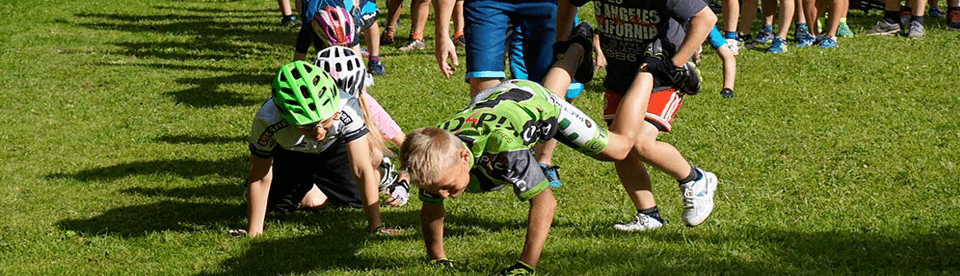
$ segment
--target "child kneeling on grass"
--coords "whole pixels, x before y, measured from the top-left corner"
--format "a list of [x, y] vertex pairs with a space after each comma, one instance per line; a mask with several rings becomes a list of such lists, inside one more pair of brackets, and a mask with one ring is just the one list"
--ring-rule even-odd
[[[264, 219], [268, 211], [283, 212], [293, 211], [298, 204], [302, 207], [345, 206], [361, 208], [366, 212], [370, 233], [394, 233], [400, 230], [381, 227], [378, 199], [380, 176], [375, 163], [381, 160], [377, 157], [373, 157], [368, 135], [373, 127], [365, 122], [358, 99], [338, 89], [334, 80], [321, 68], [302, 61], [295, 61], [282, 67], [272, 84], [272, 97], [267, 99], [255, 116], [251, 131], [249, 148], [251, 153], [250, 170], [248, 181], [248, 228], [237, 232], [254, 236], [262, 234]], [[388, 188], [393, 191], [404, 191], [402, 200], [395, 200], [396, 195], [386, 201], [398, 206], [405, 202], [407, 187], [398, 187], [406, 184], [398, 183]]]
[[[593, 158], [609, 161], [624, 159], [633, 147], [633, 140], [625, 136], [608, 132], [579, 110], [551, 91], [564, 91], [569, 86], [574, 68], [592, 72], [592, 64], [581, 65], [582, 56], [589, 56], [592, 34], [580, 33], [568, 47], [557, 51], [564, 53], [546, 75], [543, 86], [526, 80], [511, 80], [477, 94], [466, 109], [452, 116], [435, 127], [415, 129], [409, 133], [400, 153], [401, 170], [407, 173], [420, 189], [419, 197], [424, 204], [421, 210], [421, 220], [427, 253], [432, 262], [451, 267], [443, 248], [444, 199], [460, 197], [465, 192], [488, 192], [511, 186], [518, 199], [530, 202], [526, 239], [520, 258], [515, 264], [496, 273], [502, 275], [530, 274], [535, 269], [556, 209], [556, 202], [544, 174], [530, 149], [553, 138]], [[576, 79], [591, 78], [592, 74], [578, 74]]]

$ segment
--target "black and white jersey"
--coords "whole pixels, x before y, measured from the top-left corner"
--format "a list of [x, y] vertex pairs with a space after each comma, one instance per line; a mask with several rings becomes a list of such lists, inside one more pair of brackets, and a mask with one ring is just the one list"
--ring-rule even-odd
[[358, 99], [340, 91], [340, 114], [338, 119], [334, 121], [323, 140], [315, 141], [305, 136], [294, 126], [282, 118], [279, 114], [272, 98], [268, 98], [261, 106], [254, 118], [249, 138], [249, 149], [251, 154], [263, 158], [271, 158], [273, 150], [278, 146], [288, 150], [307, 153], [319, 153], [333, 146], [342, 146], [349, 142], [360, 138], [369, 132], [364, 122]]

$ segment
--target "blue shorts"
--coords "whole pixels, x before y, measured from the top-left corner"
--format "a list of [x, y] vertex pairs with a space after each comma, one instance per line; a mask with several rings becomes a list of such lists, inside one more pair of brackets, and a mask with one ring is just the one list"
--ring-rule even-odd
[[[511, 22], [508, 32], [507, 42], [508, 62], [510, 68], [512, 79], [523, 79], [528, 80], [529, 76], [523, 57], [523, 33], [519, 26], [516, 26]], [[578, 97], [584, 88], [583, 84], [580, 83], [575, 80], [572, 80], [565, 94], [565, 99], [573, 99]], [[580, 23], [576, 15], [574, 18], [574, 26]]]
[[466, 64], [467, 70], [465, 79], [480, 78], [505, 78], [504, 67], [504, 56], [508, 22], [513, 22], [523, 30], [524, 36], [523, 59], [529, 74], [529, 80], [540, 83], [550, 67], [553, 56], [552, 47], [555, 37], [556, 8], [558, 0], [534, 0], [530, 1], [490, 0], [464, 0], [464, 15], [465, 23], [464, 36], [466, 40]]

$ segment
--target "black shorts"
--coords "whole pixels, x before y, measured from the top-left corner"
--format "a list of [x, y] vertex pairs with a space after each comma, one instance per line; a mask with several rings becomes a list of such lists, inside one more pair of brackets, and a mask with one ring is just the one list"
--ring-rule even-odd
[[305, 153], [286, 150], [278, 147], [273, 154], [273, 178], [268, 197], [267, 212], [289, 212], [294, 211], [299, 203], [315, 184], [328, 197], [328, 206], [361, 208], [362, 204], [356, 182], [353, 177], [349, 159], [345, 145], [335, 145], [320, 154]]

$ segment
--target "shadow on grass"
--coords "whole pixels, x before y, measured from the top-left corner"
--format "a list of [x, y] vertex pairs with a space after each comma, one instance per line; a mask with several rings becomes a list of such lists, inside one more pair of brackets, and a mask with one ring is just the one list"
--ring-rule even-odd
[[155, 139], [155, 141], [173, 144], [217, 144], [240, 143], [246, 142], [247, 136], [241, 136], [228, 137], [222, 136], [209, 136], [179, 135], [167, 135]]
[[[369, 243], [379, 243], [390, 240], [401, 240], [405, 242], [418, 242], [421, 236], [414, 229], [394, 235], [372, 235], [354, 225], [365, 225], [363, 212], [358, 209], [337, 208], [314, 212], [298, 212], [285, 218], [286, 223], [298, 221], [308, 226], [314, 232], [298, 237], [276, 240], [258, 240], [251, 243], [248, 250], [242, 254], [222, 262], [216, 272], [201, 273], [197, 275], [279, 275], [313, 273], [333, 269], [344, 270], [367, 271], [375, 269], [395, 269], [407, 266], [422, 266], [421, 258], [393, 254], [388, 257], [369, 257], [359, 253]], [[416, 217], [418, 210], [387, 212], [384, 216]]]
[[61, 173], [49, 175], [46, 178], [70, 178], [85, 182], [94, 181], [103, 181], [107, 182], [134, 175], [164, 175], [171, 174], [190, 179], [211, 175], [216, 175], [228, 178], [246, 178], [245, 169], [248, 160], [246, 156], [220, 160], [203, 160], [189, 159], [171, 160], [141, 161], [85, 170], [71, 174]]
[[131, 195], [138, 195], [156, 197], [167, 197], [185, 199], [242, 199], [244, 196], [245, 188], [244, 183], [239, 182], [235, 184], [226, 184], [206, 185], [199, 187], [165, 188], [147, 188], [137, 187], [125, 189], [120, 192]]
[[252, 98], [244, 94], [237, 93], [232, 91], [226, 91], [219, 87], [230, 84], [269, 84], [272, 76], [264, 74], [241, 74], [243, 73], [224, 76], [201, 78], [182, 78], [177, 80], [178, 83], [187, 84], [194, 86], [186, 90], [163, 92], [169, 95], [177, 102], [195, 108], [210, 108], [224, 106], [256, 106], [263, 103], [269, 91], [265, 89], [259, 96]]
[[[154, 6], [154, 11], [143, 11], [154, 15], [94, 13], [79, 13], [74, 15], [74, 20], [64, 20], [59, 23], [81, 26], [94, 30], [115, 31], [149, 34], [144, 41], [119, 41], [112, 44], [122, 50], [110, 50], [110, 54], [160, 59], [176, 62], [203, 60], [235, 60], [271, 53], [280, 45], [293, 45], [297, 32], [277, 25], [264, 23], [267, 14], [273, 14], [271, 10], [251, 9], [244, 10], [215, 8], [214, 3], [207, 7]], [[189, 77], [177, 79], [177, 83], [192, 85], [192, 88], [176, 91], [165, 91], [177, 102], [194, 108], [207, 108], [223, 106], [252, 106], [263, 102], [262, 97], [252, 98], [233, 91], [225, 91], [222, 87], [227, 84], [269, 84], [272, 74], [247, 73], [230, 71], [229, 75], [212, 77]], [[215, 66], [200, 66], [192, 68], [175, 64], [156, 65], [166, 69], [197, 70], [206, 75], [211, 71], [225, 71]]]
[[746, 275], [774, 275], [803, 273], [822, 274], [862, 274], [866, 275], [889, 274], [944, 274], [957, 275], [960, 271], [960, 232], [960, 228], [953, 226], [931, 227], [930, 233], [914, 234], [892, 237], [866, 231], [860, 232], [830, 231], [809, 233], [775, 229], [746, 228], [719, 234], [704, 235], [675, 233], [667, 235], [657, 235], [654, 239], [664, 242], [689, 245], [691, 241], [697, 241], [698, 247], [703, 246], [722, 248], [712, 252], [722, 252], [723, 254], [705, 254], [692, 245], [688, 249], [674, 250], [675, 246], [642, 250], [610, 244], [602, 244], [588, 248], [555, 248], [549, 257], [560, 260], [577, 260], [578, 265], [565, 268], [564, 274], [581, 275], [596, 273], [590, 269], [606, 266], [611, 263], [630, 263], [630, 267], [642, 268], [645, 274], [660, 271], [668, 271], [672, 274], [723, 274]]
[[190, 232], [208, 230], [217, 225], [232, 221], [242, 221], [245, 211], [242, 205], [214, 203], [192, 203], [173, 201], [162, 201], [152, 204], [128, 206], [111, 209], [97, 216], [86, 219], [69, 219], [60, 221], [56, 225], [65, 230], [72, 230], [87, 236], [117, 236], [127, 238], [133, 238], [145, 236], [152, 233], [172, 231], [177, 232]]
[[241, 58], [245, 55], [253, 55], [266, 51], [270, 51], [277, 45], [292, 44], [297, 32], [276, 25], [263, 23], [264, 17], [273, 11], [261, 10], [249, 10], [163, 6], [155, 6], [153, 13], [167, 13], [150, 15], [95, 13], [80, 13], [73, 15], [81, 22], [61, 22], [98, 30], [122, 31], [132, 33], [143, 33], [186, 38], [181, 42], [165, 42], [151, 41], [114, 43], [124, 49], [120, 54], [176, 60], [217, 59]]

